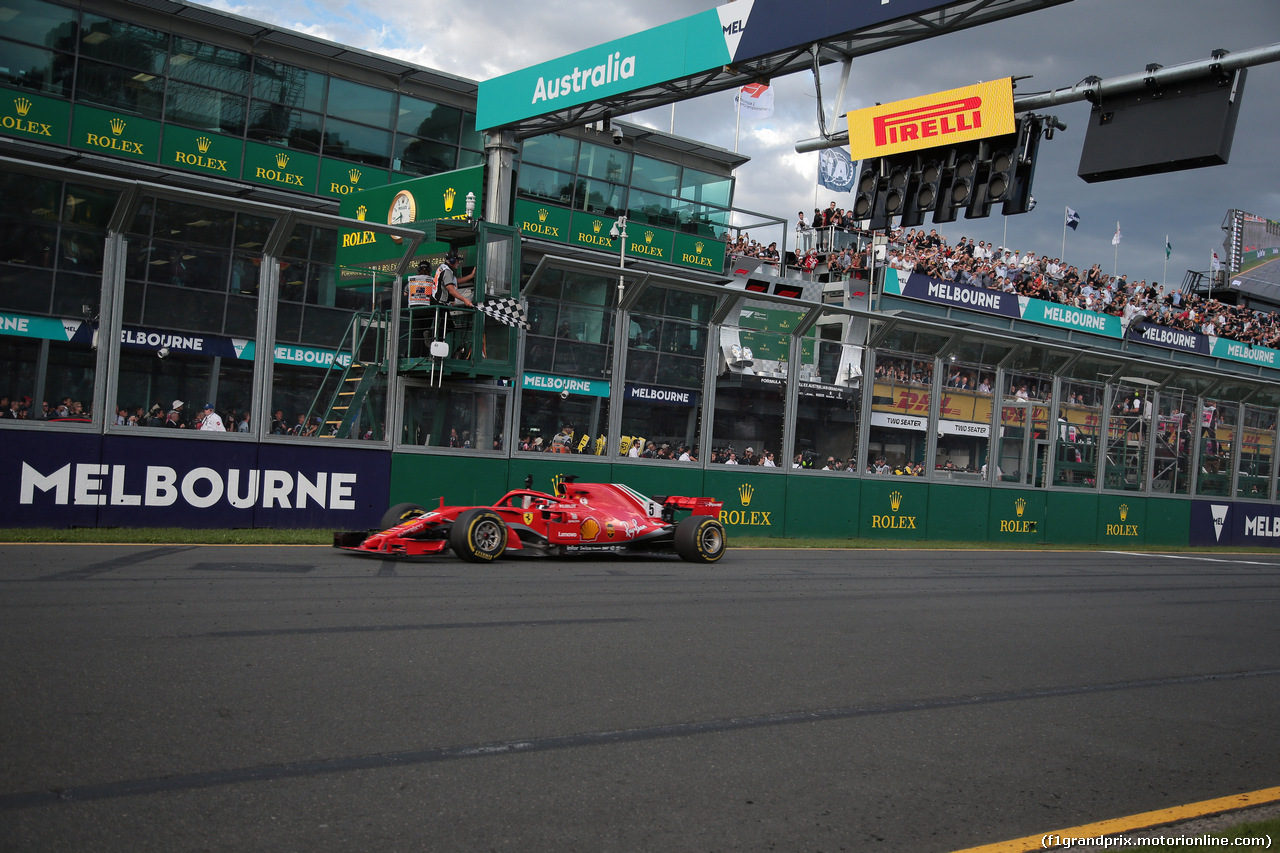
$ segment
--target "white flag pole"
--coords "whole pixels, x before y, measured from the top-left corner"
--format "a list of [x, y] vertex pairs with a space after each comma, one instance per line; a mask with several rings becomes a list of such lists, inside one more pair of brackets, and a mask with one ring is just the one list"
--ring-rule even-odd
[[1063, 232], [1061, 256], [1061, 260], [1064, 265], [1066, 265], [1066, 260], [1065, 249], [1067, 225], [1066, 224], [1068, 208], [1064, 208], [1064, 219]]
[[740, 123], [741, 115], [741, 111], [742, 91], [740, 86], [735, 97], [736, 101], [735, 142], [734, 140], [734, 154], [738, 153]]
[[1167, 267], [1168, 259], [1170, 252], [1168, 251], [1169, 241], [1169, 237], [1170, 236], [1166, 235], [1166, 241], [1165, 245], [1166, 249], [1165, 253], [1166, 257], [1165, 258], [1163, 271], [1162, 276], [1167, 284]]
[[[1114, 251], [1113, 268], [1113, 278], [1118, 275], [1118, 253], [1119, 239], [1113, 238]], [[1117, 221], [1117, 226], [1116, 235], [1119, 236], [1120, 232], [1120, 223]]]

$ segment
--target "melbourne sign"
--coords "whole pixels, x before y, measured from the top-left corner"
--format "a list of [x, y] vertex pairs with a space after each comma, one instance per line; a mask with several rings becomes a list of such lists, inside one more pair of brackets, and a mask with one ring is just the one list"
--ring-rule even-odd
[[12, 450], [0, 466], [0, 504], [8, 523], [33, 526], [87, 526], [296, 527], [365, 525], [376, 521], [384, 506], [389, 486], [389, 457], [385, 452], [279, 445], [266, 446], [222, 439], [210, 441], [162, 436], [72, 436], [13, 430], [6, 439]]
[[526, 372], [523, 376], [523, 388], [527, 390], [591, 396], [610, 397], [610, 387], [607, 381]]
[[841, 34], [851, 32], [951, 4], [934, 0], [882, 0], [853, 3], [796, 4], [790, 0], [738, 0], [694, 15], [479, 83], [476, 127], [484, 130], [645, 89], [738, 63], [801, 47]]
[[1016, 129], [1013, 104], [1012, 77], [853, 111], [847, 114], [851, 155], [854, 160], [875, 158], [911, 151], [931, 148], [1011, 133]]
[[1192, 501], [1189, 545], [1230, 545], [1234, 546], [1280, 548], [1280, 516], [1273, 507], [1263, 504], [1240, 502], [1226, 502]]
[[624, 388], [624, 399], [647, 403], [690, 407], [698, 405], [699, 392], [683, 389], [627, 384]]

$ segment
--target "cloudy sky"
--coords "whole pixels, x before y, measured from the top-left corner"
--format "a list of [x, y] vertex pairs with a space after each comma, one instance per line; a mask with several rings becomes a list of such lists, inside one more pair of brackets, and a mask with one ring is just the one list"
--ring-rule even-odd
[[[951, 238], [963, 235], [1057, 255], [1062, 251], [1065, 206], [1080, 213], [1080, 228], [1066, 236], [1066, 260], [1082, 267], [1097, 261], [1109, 272], [1117, 256], [1111, 240], [1119, 221], [1123, 235], [1118, 251], [1118, 269], [1132, 278], [1180, 283], [1186, 269], [1207, 270], [1210, 253], [1223, 242], [1222, 221], [1233, 207], [1280, 221], [1280, 62], [1250, 69], [1229, 165], [1090, 185], [1076, 175], [1089, 112], [1085, 101], [1052, 109], [1069, 127], [1042, 144], [1033, 192], [1039, 206], [1027, 215], [958, 222], [943, 229]], [[1142, 71], [1151, 62], [1168, 65], [1207, 58], [1214, 48], [1236, 51], [1280, 42], [1280, 3], [1275, 0], [1075, 0], [1049, 9], [855, 60], [841, 112], [1000, 77], [1032, 75], [1018, 90], [1030, 92], [1071, 86], [1090, 74], [1105, 78]], [[216, 0], [208, 6], [479, 81], [719, 6], [707, 0], [650, 0], [646, 3], [591, 3], [574, 0], [374, 3], [366, 0]], [[736, 146], [753, 160], [739, 170], [735, 203], [739, 207], [789, 218], [833, 200], [847, 208], [853, 197], [816, 189], [817, 154], [795, 154], [795, 141], [818, 135], [812, 74], [805, 72], [775, 81], [776, 115], [769, 122], [743, 122]], [[675, 110], [675, 133], [733, 150], [736, 141], [732, 92], [681, 103]], [[666, 108], [626, 118], [667, 131], [671, 124], [671, 109]], [[830, 116], [840, 68], [824, 69], [823, 90]], [[1166, 278], [1164, 245], [1167, 234], [1173, 247]]]

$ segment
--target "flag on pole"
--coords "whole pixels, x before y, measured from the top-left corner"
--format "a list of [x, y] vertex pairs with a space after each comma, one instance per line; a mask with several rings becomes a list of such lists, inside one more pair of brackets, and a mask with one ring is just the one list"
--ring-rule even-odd
[[818, 180], [819, 185], [837, 192], [849, 192], [853, 189], [858, 171], [855, 167], [848, 150], [842, 147], [823, 149], [820, 153], [819, 171]]
[[1221, 270], [1222, 268], [1220, 260], [1216, 251], [1213, 251], [1211, 258], [1211, 272], [1216, 272]]
[[484, 301], [473, 306], [479, 311], [499, 322], [512, 327], [518, 327], [527, 330], [531, 328], [525, 309], [519, 301], [510, 297], [502, 297]]
[[741, 87], [736, 98], [737, 106], [749, 117], [759, 119], [768, 119], [774, 116], [774, 91], [768, 84], [760, 83], [753, 83]]
[[1172, 253], [1172, 249], [1170, 241], [1167, 234], [1165, 245], [1166, 256], [1166, 260], [1168, 260]]
[[1028, 196], [1027, 212], [1032, 212], [1035, 208], [1037, 203], [1034, 196]]
[[1120, 226], [1120, 222], [1117, 222], [1117, 227], [1111, 243], [1115, 246], [1118, 246], [1121, 241], [1122, 237]]
[[1066, 209], [1066, 220], [1065, 225], [1074, 231], [1076, 230], [1080, 220], [1079, 214], [1068, 206]]

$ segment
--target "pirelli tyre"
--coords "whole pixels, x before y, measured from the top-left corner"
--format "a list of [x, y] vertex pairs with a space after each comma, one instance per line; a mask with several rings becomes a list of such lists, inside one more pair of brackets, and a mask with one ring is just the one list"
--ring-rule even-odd
[[449, 544], [458, 557], [465, 561], [479, 563], [492, 561], [502, 555], [507, 544], [508, 531], [505, 521], [497, 513], [487, 509], [471, 509], [461, 513], [454, 522], [449, 534]]
[[381, 521], [381, 529], [386, 530], [403, 524], [426, 513], [425, 509], [418, 505], [410, 503], [402, 503], [390, 507], [383, 515]]
[[677, 524], [674, 536], [674, 544], [676, 552], [682, 559], [692, 562], [712, 563], [718, 561], [723, 555], [726, 545], [724, 526], [715, 518], [708, 516], [691, 516], [682, 520]]

